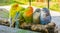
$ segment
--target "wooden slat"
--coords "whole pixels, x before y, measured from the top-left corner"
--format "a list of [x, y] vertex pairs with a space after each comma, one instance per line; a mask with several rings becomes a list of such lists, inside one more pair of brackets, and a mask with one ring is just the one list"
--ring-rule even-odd
[[26, 30], [20, 29], [12, 28], [0, 25], [0, 33], [38, 33], [40, 32], [35, 32]]

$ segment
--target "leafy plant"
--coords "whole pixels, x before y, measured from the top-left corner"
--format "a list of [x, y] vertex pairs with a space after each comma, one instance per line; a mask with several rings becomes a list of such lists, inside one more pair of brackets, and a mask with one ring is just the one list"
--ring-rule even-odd
[[51, 10], [60, 11], [59, 8], [60, 10], [59, 4], [55, 4], [51, 6], [50, 7]]

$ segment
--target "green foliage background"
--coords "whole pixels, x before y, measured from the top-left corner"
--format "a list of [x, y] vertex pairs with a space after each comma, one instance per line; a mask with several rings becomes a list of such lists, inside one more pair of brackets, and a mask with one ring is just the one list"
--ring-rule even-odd
[[[23, 5], [28, 5], [29, 0], [0, 0], [0, 6], [5, 5], [9, 5], [15, 3], [15, 2], [20, 4]], [[60, 12], [60, 7], [58, 3], [58, 0], [51, 0], [49, 1], [56, 4], [51, 5], [50, 3], [51, 7], [50, 5], [50, 10], [54, 10]], [[35, 6], [40, 8], [47, 7], [47, 5], [42, 5], [41, 3], [38, 7], [34, 2], [38, 2], [35, 0], [30, 1], [32, 2], [32, 6]]]

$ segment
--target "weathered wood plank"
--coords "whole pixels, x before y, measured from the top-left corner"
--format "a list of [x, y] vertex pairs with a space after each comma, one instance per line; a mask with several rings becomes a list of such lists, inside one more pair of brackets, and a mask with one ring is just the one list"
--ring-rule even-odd
[[20, 29], [12, 28], [5, 26], [0, 25], [0, 33], [41, 33], [39, 32], [35, 32], [26, 30]]

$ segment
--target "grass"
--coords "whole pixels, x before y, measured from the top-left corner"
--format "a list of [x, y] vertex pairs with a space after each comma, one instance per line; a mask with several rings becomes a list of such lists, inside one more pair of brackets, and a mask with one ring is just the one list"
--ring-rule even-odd
[[50, 9], [55, 11], [60, 12], [60, 6], [57, 4], [53, 4], [55, 5], [50, 6]]
[[[53, 1], [50, 5], [50, 10], [54, 10], [55, 11], [60, 12], [60, 7], [58, 3], [54, 2]], [[38, 2], [32, 2], [32, 6], [34, 6], [38, 8], [48, 7], [47, 6], [47, 4], [43, 3], [38, 3], [40, 2], [36, 3]], [[14, 1], [10, 1], [9, 3], [0, 3], [0, 6], [5, 5], [9, 5], [15, 3]], [[23, 5], [27, 5], [29, 3], [27, 2], [17, 1], [19, 2], [15, 2], [20, 4]], [[54, 3], [56, 4], [53, 4]]]
[[[58, 3], [50, 4], [50, 7], [49, 8], [50, 10], [53, 10], [57, 12], [60, 12], [60, 7]], [[47, 7], [47, 4], [43, 4], [43, 3], [42, 4], [39, 3], [39, 4], [34, 4], [34, 3], [32, 3], [32, 6], [35, 6], [39, 8]], [[40, 5], [39, 4], [40, 4]]]

